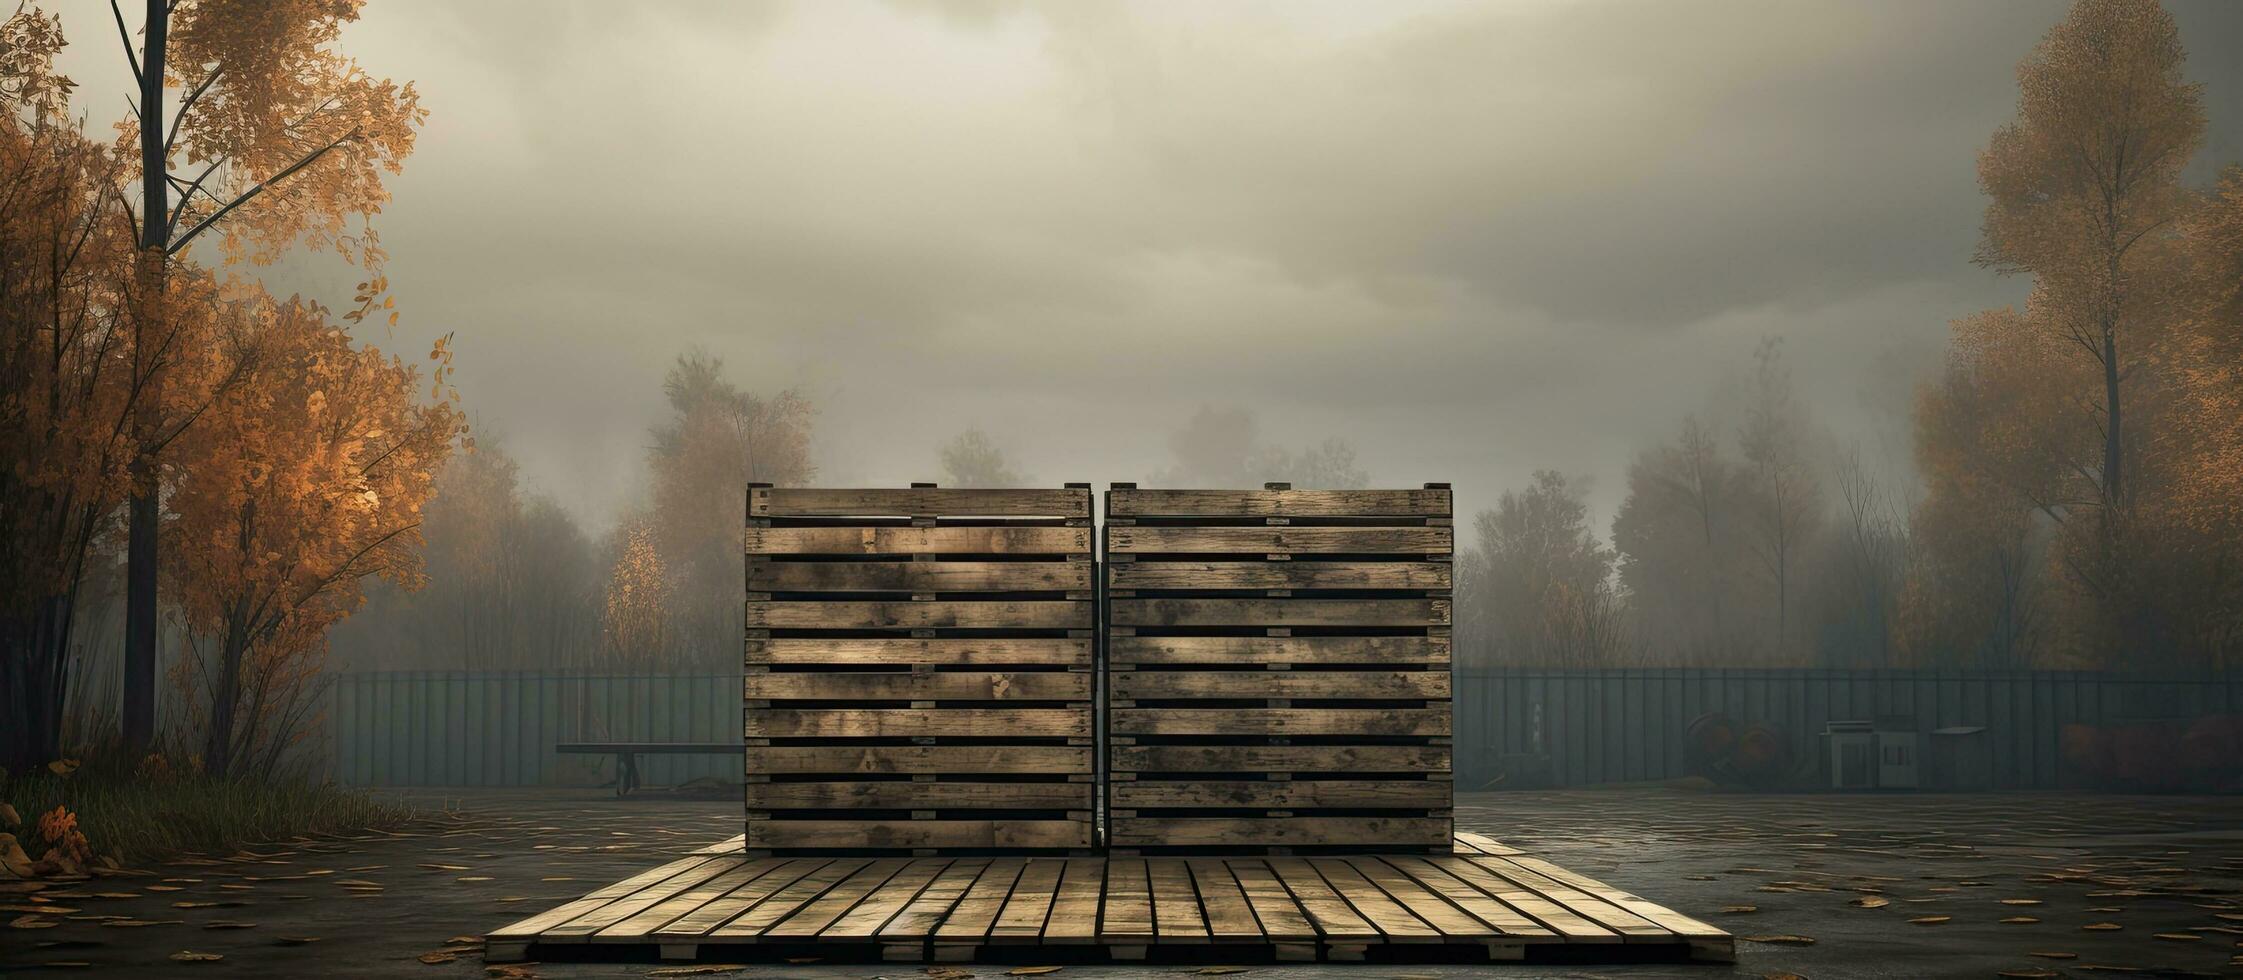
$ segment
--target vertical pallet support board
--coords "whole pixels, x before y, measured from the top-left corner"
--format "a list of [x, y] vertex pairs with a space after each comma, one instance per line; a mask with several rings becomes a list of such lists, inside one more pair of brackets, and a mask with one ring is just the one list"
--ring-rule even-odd
[[1453, 501], [1448, 484], [1428, 484], [1421, 490], [1296, 490], [1278, 483], [1257, 491], [1142, 489], [1117, 482], [1106, 493], [1104, 560], [1108, 761], [1108, 842], [1115, 854], [1381, 852], [1447, 853], [1452, 845], [1451, 599], [1453, 584]]
[[746, 850], [750, 855], [863, 855], [1084, 854], [1093, 846], [1095, 575], [1090, 486], [1086, 482], [1059, 489], [943, 489], [927, 483], [904, 489], [809, 489], [750, 484], [747, 499], [744, 723]]

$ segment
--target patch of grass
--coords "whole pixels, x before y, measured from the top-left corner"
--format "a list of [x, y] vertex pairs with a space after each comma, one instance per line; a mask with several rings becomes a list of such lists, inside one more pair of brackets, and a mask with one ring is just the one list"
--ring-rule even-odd
[[115, 857], [127, 865], [191, 851], [225, 855], [244, 845], [280, 842], [299, 836], [394, 828], [414, 820], [412, 808], [375, 799], [365, 792], [299, 778], [266, 780], [218, 779], [199, 774], [150, 777], [125, 766], [91, 760], [68, 776], [43, 770], [9, 774], [0, 784], [0, 801], [13, 805], [23, 823], [0, 831], [15, 833], [32, 858], [45, 852], [36, 828], [38, 816], [62, 805], [74, 814], [95, 855]]

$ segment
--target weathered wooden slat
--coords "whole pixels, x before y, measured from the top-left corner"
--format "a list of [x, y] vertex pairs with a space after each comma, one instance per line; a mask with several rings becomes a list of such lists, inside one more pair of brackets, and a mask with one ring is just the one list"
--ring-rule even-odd
[[1157, 934], [1162, 942], [1198, 942], [1206, 940], [1208, 933], [1204, 917], [1188, 869], [1181, 861], [1152, 861], [1148, 865], [1148, 874], [1153, 903]]
[[913, 861], [859, 901], [817, 934], [821, 940], [868, 939], [877, 933], [937, 878], [952, 863], [947, 859], [933, 858]]
[[744, 696], [749, 699], [791, 700], [800, 699], [851, 700], [1033, 701], [1087, 701], [1092, 695], [1092, 678], [1089, 672], [1006, 672], [974, 671], [919, 673], [873, 673], [759, 672], [745, 675]]
[[1473, 863], [1470, 859], [1460, 856], [1438, 856], [1424, 859], [1431, 865], [1532, 918], [1542, 925], [1564, 937], [1570, 942], [1602, 943], [1623, 941], [1620, 934], [1597, 924], [1565, 907]]
[[1074, 858], [1067, 861], [1063, 875], [1041, 935], [1043, 942], [1073, 944], [1093, 942], [1097, 937], [1101, 895], [1106, 861], [1092, 858]]
[[1570, 885], [1686, 938], [1701, 939], [1726, 937], [1728, 933], [1702, 921], [1546, 861], [1521, 855], [1511, 858], [1514, 864], [1543, 875], [1547, 878]]
[[1112, 746], [1112, 765], [1116, 771], [1135, 772], [1245, 773], [1250, 772], [1333, 772], [1357, 774], [1386, 773], [1448, 772], [1450, 768], [1451, 748], [1445, 745], [1427, 746], [1224, 746], [1182, 745], [1174, 746]]
[[1233, 859], [1221, 862], [1239, 885], [1267, 937], [1274, 942], [1314, 940], [1318, 934], [1299, 904], [1270, 870], [1259, 860]]
[[782, 848], [1059, 848], [1091, 846], [1088, 820], [951, 819], [931, 820], [789, 820], [751, 819], [746, 824], [749, 847]]
[[1109, 730], [1115, 734], [1208, 735], [1304, 735], [1448, 736], [1451, 732], [1451, 712], [1446, 709], [1391, 708], [1119, 708], [1109, 711]]
[[1113, 698], [1128, 700], [1196, 698], [1335, 699], [1445, 699], [1451, 696], [1451, 679], [1448, 670], [1404, 671], [1117, 671], [1108, 678]]
[[1327, 636], [1309, 637], [1150, 637], [1120, 636], [1109, 638], [1109, 657], [1116, 664], [1179, 665], [1216, 664], [1352, 664], [1373, 665], [1396, 664], [1449, 664], [1453, 644], [1448, 636], [1372, 637]]
[[1087, 629], [1095, 625], [1093, 604], [1089, 600], [1019, 601], [787, 601], [754, 600], [746, 603], [746, 623], [749, 628], [798, 629], [957, 628]]
[[968, 858], [955, 861], [907, 906], [878, 931], [882, 940], [913, 940], [929, 938], [964, 897], [990, 864], [987, 858]]
[[585, 913], [565, 923], [544, 929], [540, 934], [541, 941], [581, 940], [718, 876], [737, 865], [737, 859], [713, 858], [656, 884], [649, 885]]
[[[1380, 931], [1360, 914], [1305, 862], [1295, 859], [1273, 858], [1263, 862], [1292, 895], [1306, 917], [1327, 942], [1374, 940], [1380, 938]], [[1231, 862], [1235, 871], [1245, 862]], [[1247, 880], [1241, 872], [1241, 881]]]
[[746, 712], [744, 731], [749, 738], [1007, 736], [1032, 737], [1089, 737], [1092, 723], [1090, 707], [1086, 705], [1073, 708], [975, 708], [895, 709], [810, 708], [802, 709], [753, 709]]
[[1393, 867], [1374, 857], [1353, 857], [1344, 859], [1347, 867], [1375, 886], [1397, 903], [1444, 935], [1465, 937], [1494, 935], [1494, 930], [1484, 923], [1460, 910]]
[[1359, 845], [1366, 840], [1394, 843], [1422, 842], [1431, 847], [1445, 841], [1450, 825], [1447, 819], [1404, 817], [1334, 817], [1294, 816], [1290, 817], [1115, 817], [1110, 820], [1109, 841], [1115, 846]]
[[1431, 940], [1441, 932], [1389, 897], [1361, 876], [1346, 860], [1338, 858], [1304, 859], [1344, 898], [1391, 941]]
[[1452, 562], [1354, 561], [1301, 561], [1274, 562], [1140, 561], [1114, 563], [1107, 566], [1108, 583], [1111, 588], [1150, 590], [1173, 589], [1358, 589], [1447, 590], [1453, 588]]
[[1026, 861], [1016, 858], [1006, 858], [993, 861], [941, 923], [936, 932], [938, 940], [973, 940], [987, 935], [1018, 878], [1026, 867]]
[[1145, 526], [1108, 525], [1107, 530], [1107, 552], [1123, 554], [1403, 554], [1433, 555], [1451, 553], [1453, 546], [1452, 528], [1445, 526], [1409, 527], [1318, 527], [1296, 526], [1229, 527]]
[[862, 868], [766, 931], [763, 935], [776, 939], [803, 938], [817, 935], [868, 895], [915, 862], [902, 859], [880, 859]]
[[746, 774], [836, 774], [859, 773], [922, 774], [1034, 773], [1070, 774], [1090, 772], [1092, 762], [1089, 747], [1055, 746], [750, 746], [744, 749]]
[[712, 861], [727, 860], [721, 857], [697, 855], [665, 863], [649, 870], [595, 890], [583, 898], [509, 924], [489, 934], [493, 938], [512, 940], [532, 939], [546, 932], [605, 906], [617, 899], [634, 894], [705, 866]]
[[982, 516], [1085, 518], [1091, 517], [1091, 492], [1086, 488], [1045, 489], [1023, 488], [750, 488], [748, 517], [949, 517]]
[[1088, 638], [918, 638], [884, 637], [839, 639], [778, 638], [748, 642], [746, 662], [751, 665], [932, 665], [955, 666], [1047, 665], [1089, 666], [1092, 662], [1092, 640]]
[[1673, 933], [1650, 920], [1568, 885], [1521, 866], [1511, 859], [1499, 857], [1475, 856], [1466, 859], [1523, 887], [1532, 890], [1566, 908], [1620, 934], [1629, 941], [1647, 941], [1671, 938]]
[[872, 863], [869, 859], [849, 858], [828, 862], [777, 891], [716, 929], [712, 935], [719, 937], [745, 937], [758, 936], [811, 901]]
[[1542, 937], [1554, 934], [1524, 913], [1503, 903], [1439, 869], [1422, 858], [1403, 856], [1386, 856], [1385, 861], [1431, 891], [1440, 895], [1504, 935]]
[[758, 561], [747, 564], [747, 590], [751, 592], [843, 592], [876, 591], [927, 593], [964, 592], [1023, 592], [1090, 589], [1094, 585], [1089, 561], [986, 561]]
[[1111, 943], [1144, 942], [1154, 937], [1151, 894], [1146, 860], [1115, 857], [1108, 859], [1106, 888], [1100, 932], [1100, 940]]
[[646, 936], [726, 895], [753, 880], [780, 867], [786, 861], [772, 858], [745, 860], [733, 857], [733, 866], [718, 875], [628, 917], [600, 931], [597, 935], [603, 939], [622, 939]]
[[880, 781], [876, 782], [764, 782], [745, 785], [746, 809], [1090, 809], [1094, 787], [1088, 782], [932, 782]]
[[1484, 834], [1460, 831], [1455, 835], [1458, 846], [1457, 850], [1461, 853], [1466, 852], [1466, 845], [1470, 846], [1472, 852], [1500, 856], [1512, 856], [1524, 853], [1517, 848], [1502, 843]]
[[990, 931], [991, 938], [1028, 938], [1040, 935], [1055, 897], [1066, 861], [1054, 859], [1031, 859], [1018, 879]]
[[831, 858], [804, 858], [786, 861], [782, 866], [739, 887], [719, 898], [691, 912], [657, 931], [656, 939], [681, 937], [698, 938], [727, 923], [808, 875], [831, 863]]
[[885, 526], [879, 527], [746, 527], [744, 536], [745, 550], [750, 554], [777, 555], [910, 554], [1050, 554], [1055, 555], [1088, 554], [1091, 550], [1090, 530], [1084, 527], [964, 526], [925, 527]]
[[1433, 809], [1450, 807], [1452, 785], [1447, 780], [1402, 780], [1172, 781], [1166, 780], [1116, 781], [1109, 788], [1110, 804], [1118, 808], [1158, 808], [1223, 807], [1273, 809], [1304, 809], [1350, 807], [1372, 807]]
[[1447, 599], [1314, 599], [1114, 598], [1107, 604], [1111, 625], [1140, 627], [1269, 626], [1301, 626], [1418, 627], [1448, 625], [1451, 621], [1451, 601]]
[[1330, 490], [1318, 489], [1244, 490], [1138, 489], [1114, 488], [1107, 493], [1108, 515], [1116, 517], [1267, 517], [1450, 516], [1453, 505], [1452, 491], [1443, 489], [1405, 490]]
[[1219, 859], [1199, 858], [1185, 861], [1206, 917], [1207, 931], [1212, 939], [1219, 942], [1251, 941], [1261, 939], [1264, 934], [1238, 883], [1228, 868]]

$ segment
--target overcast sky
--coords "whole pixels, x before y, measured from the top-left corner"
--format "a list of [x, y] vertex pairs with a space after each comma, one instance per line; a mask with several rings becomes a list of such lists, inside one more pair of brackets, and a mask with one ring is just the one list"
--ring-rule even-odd
[[[1202, 404], [1253, 408], [1269, 441], [1296, 446], [1334, 435], [1350, 440], [1378, 484], [1454, 481], [1468, 511], [1542, 467], [1593, 478], [1600, 532], [1619, 499], [1627, 461], [1745, 368], [1760, 337], [1781, 335], [1819, 423], [1899, 465], [1910, 386], [1937, 361], [1949, 319], [2023, 294], [1968, 263], [1980, 220], [1974, 154], [2015, 108], [2014, 65], [2066, 8], [2049, 0], [1887, 2], [1539, 0], [1481, 3], [745, 3], [372, 0], [343, 43], [373, 73], [417, 81], [431, 118], [379, 224], [404, 320], [383, 342], [411, 352], [456, 331], [457, 383], [483, 432], [499, 434], [532, 483], [600, 529], [643, 490], [641, 461], [668, 362], [690, 347], [720, 355], [751, 390], [801, 386], [816, 400], [820, 483], [878, 485], [937, 478], [936, 445], [970, 425], [986, 429], [1036, 482], [1140, 480], [1169, 462], [1165, 436]], [[2243, 154], [2243, 2], [2172, 0], [2214, 123], [2196, 179]], [[71, 0], [69, 70], [96, 116], [122, 107], [124, 66], [99, 4]], [[275, 277], [341, 307], [355, 278], [348, 271], [290, 268]]]

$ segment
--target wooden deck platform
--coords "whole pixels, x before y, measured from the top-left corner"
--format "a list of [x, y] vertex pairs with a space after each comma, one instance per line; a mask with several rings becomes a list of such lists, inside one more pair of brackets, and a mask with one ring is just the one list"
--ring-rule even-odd
[[1710, 925], [1474, 834], [1460, 834], [1453, 855], [1185, 857], [749, 857], [740, 838], [717, 844], [490, 933], [485, 950], [489, 961], [591, 959], [741, 960], [789, 958], [1047, 962], [1469, 961], [1543, 959], [1584, 962], [1733, 959], [1732, 938]]

